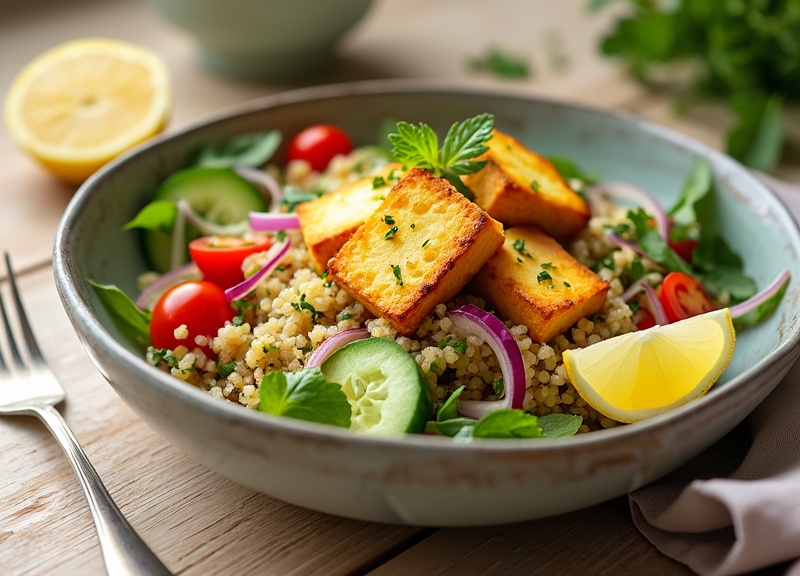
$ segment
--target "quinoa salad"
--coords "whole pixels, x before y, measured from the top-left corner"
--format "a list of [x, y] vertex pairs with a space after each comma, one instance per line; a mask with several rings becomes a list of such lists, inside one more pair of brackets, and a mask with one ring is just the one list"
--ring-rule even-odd
[[[348, 426], [358, 418], [375, 420], [391, 404], [386, 397], [409, 395], [407, 391], [368, 394], [367, 376], [352, 379], [350, 392], [339, 374], [368, 359], [368, 354], [327, 369], [356, 340], [392, 340], [415, 363], [421, 389], [413, 391], [414, 429], [401, 427], [400, 432], [441, 433], [457, 412], [448, 404], [457, 399], [462, 405], [501, 406], [540, 421], [539, 433], [521, 433], [525, 437], [539, 436], [551, 414], [571, 416], [568, 435], [618, 426], [620, 421], [594, 408], [572, 383], [565, 361], [565, 352], [584, 349], [610, 339], [727, 307], [744, 319], [759, 305], [776, 306], [788, 277], [758, 294], [748, 278], [729, 285], [687, 284], [693, 299], [668, 299], [671, 275], [704, 278], [702, 268], [691, 269], [701, 224], [686, 217], [685, 203], [666, 214], [648, 193], [628, 184], [604, 184], [582, 172], [570, 159], [546, 159], [488, 126], [488, 130], [463, 159], [461, 171], [428, 163], [425, 174], [396, 159], [404, 137], [424, 132], [402, 122], [394, 135], [395, 155], [371, 146], [353, 148], [345, 132], [327, 125], [322, 150], [294, 138], [280, 163], [270, 158], [279, 144], [274, 132], [253, 137], [254, 146], [269, 149], [254, 165], [243, 167], [216, 148], [203, 151], [211, 167], [190, 167], [203, 187], [218, 172], [258, 191], [261, 200], [249, 198], [238, 214], [214, 215], [185, 183], [165, 183], [152, 205], [174, 205], [171, 237], [144, 209], [128, 226], [143, 234], [154, 270], [142, 276], [135, 306], [150, 325], [142, 340], [147, 363], [216, 398], [252, 409], [330, 423], [327, 419], [265, 409], [265, 383], [278, 373], [290, 378], [314, 367], [346, 393], [350, 404], [338, 425]], [[436, 187], [446, 186], [464, 205], [460, 220], [497, 226], [459, 243], [463, 246], [494, 243], [482, 256], [454, 254], [446, 267], [461, 271], [458, 286], [442, 288], [440, 302], [425, 297], [452, 280], [430, 281], [407, 305], [410, 315], [425, 311], [416, 322], [391, 313], [415, 286], [414, 268], [387, 260], [375, 269], [389, 277], [390, 294], [370, 295], [375, 273], [363, 278], [342, 273], [348, 258], [371, 270], [358, 244], [402, 251], [413, 238], [418, 250], [441, 240], [441, 252], [461, 249], [437, 237], [411, 236], [425, 227], [424, 218], [403, 220], [401, 210], [390, 202], [404, 187], [429, 199]], [[538, 171], [525, 192], [535, 198], [548, 198], [546, 187], [562, 187], [586, 217], [566, 233], [543, 222], [515, 222], [514, 208], [504, 213], [503, 201], [482, 197], [480, 176], [490, 168], [502, 171], [504, 154], [523, 153]], [[197, 308], [186, 316], [163, 300], [178, 285], [213, 279], [201, 256], [227, 246], [230, 238], [249, 249], [238, 256], [231, 281], [216, 282], [227, 298], [213, 310]], [[544, 303], [522, 314], [540, 313], [537, 308], [557, 310], [539, 322], [515, 320], [502, 312], [503, 293], [484, 290], [480, 284], [505, 273], [516, 279], [521, 266], [540, 254], [555, 254], [538, 263], [530, 290], [540, 289]], [[313, 204], [324, 198], [344, 205], [347, 193], [376, 202], [380, 216], [365, 216], [333, 250], [328, 236], [318, 240], [313, 230], [329, 232], [356, 212], [323, 206], [314, 213]], [[456, 319], [462, 309], [500, 320], [488, 330], [498, 341]], [[324, 344], [357, 332], [319, 358]], [[491, 145], [502, 137], [512, 142], [492, 157]], [[661, 225], [677, 232], [671, 236], [653, 240]], [[512, 391], [511, 368], [525, 383]], [[548, 220], [568, 221], [574, 215], [554, 213]], [[264, 227], [256, 226], [253, 214], [263, 214]], [[709, 168], [698, 163], [689, 179]], [[668, 246], [658, 257], [649, 245]], [[452, 226], [457, 232], [470, 227], [458, 220]], [[198, 327], [194, 318], [200, 318], [212, 327]], [[488, 409], [467, 415], [478, 420]], [[472, 119], [452, 128], [466, 130]], [[484, 132], [490, 115], [480, 116]], [[206, 243], [199, 249], [194, 245], [201, 235]], [[511, 264], [497, 260], [502, 251]]]

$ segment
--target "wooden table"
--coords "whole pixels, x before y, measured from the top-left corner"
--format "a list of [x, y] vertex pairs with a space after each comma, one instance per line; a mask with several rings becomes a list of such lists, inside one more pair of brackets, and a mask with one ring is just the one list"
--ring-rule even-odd
[[[0, 133], [0, 249], [11, 251], [32, 322], [52, 366], [62, 375], [69, 400], [60, 409], [124, 513], [170, 568], [180, 574], [474, 574], [485, 573], [526, 574], [688, 574], [689, 570], [658, 553], [633, 526], [625, 497], [565, 516], [518, 524], [492, 527], [434, 530], [351, 521], [294, 507], [237, 485], [191, 461], [148, 428], [115, 394], [86, 357], [57, 297], [50, 266], [53, 239], [60, 217], [74, 190], [51, 179], [13, 146], [5, 130]], [[596, 43], [613, 14], [587, 15], [584, 0], [533, 3], [524, 1], [380, 1], [341, 46], [334, 66], [324, 75], [302, 83], [246, 83], [218, 77], [199, 67], [191, 39], [162, 20], [146, 0], [109, 0], [0, 2], [0, 88], [4, 94], [20, 66], [55, 43], [82, 36], [109, 36], [146, 44], [165, 56], [174, 79], [174, 111], [170, 131], [240, 102], [301, 85], [387, 77], [446, 77], [502, 86], [502, 81], [472, 74], [464, 63], [494, 45], [528, 56], [536, 69], [532, 78], [513, 83], [531, 93], [631, 111], [718, 146], [728, 118], [720, 108], [706, 107], [683, 119], [671, 114], [668, 96], [645, 91], [626, 77], [617, 66], [597, 56]], [[29, 418], [0, 419], [0, 572], [7, 574], [100, 574], [104, 569], [89, 512], [68, 462], [41, 423]], [[778, 174], [800, 182], [800, 163], [786, 163]], [[567, 68], [553, 67], [553, 57], [566, 56]]]

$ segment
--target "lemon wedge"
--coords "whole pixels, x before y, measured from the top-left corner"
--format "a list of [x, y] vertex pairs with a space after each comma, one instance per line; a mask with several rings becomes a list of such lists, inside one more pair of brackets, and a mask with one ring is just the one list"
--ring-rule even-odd
[[608, 417], [621, 422], [636, 422], [673, 409], [703, 395], [721, 375], [732, 357], [735, 343], [735, 334], [729, 310], [724, 308], [673, 323], [626, 334], [602, 341], [583, 349], [568, 350], [563, 353], [564, 364], [569, 378], [580, 395], [597, 411]]
[[137, 144], [161, 131], [165, 125], [171, 103], [171, 91], [168, 70], [161, 57], [144, 47], [112, 39], [78, 39], [61, 44], [40, 55], [23, 68], [15, 78], [7, 95], [4, 113], [7, 128], [14, 142], [56, 176], [66, 182], [79, 184], [105, 163]]

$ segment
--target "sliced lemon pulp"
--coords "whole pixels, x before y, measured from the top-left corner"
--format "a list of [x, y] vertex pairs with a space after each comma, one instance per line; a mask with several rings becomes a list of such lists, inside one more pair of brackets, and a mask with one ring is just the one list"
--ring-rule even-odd
[[160, 56], [141, 46], [110, 39], [80, 39], [61, 44], [35, 58], [16, 76], [8, 93], [5, 105], [5, 121], [12, 139], [23, 149], [59, 178], [70, 183], [80, 183], [105, 163], [130, 148], [162, 130], [170, 108], [171, 92], [168, 71]]
[[706, 393], [726, 368], [733, 354], [735, 342], [735, 333], [727, 307], [666, 325], [626, 334], [602, 341], [586, 348], [565, 351], [563, 357], [568, 376], [579, 394], [597, 411], [610, 418], [623, 422], [635, 422], [673, 409]]

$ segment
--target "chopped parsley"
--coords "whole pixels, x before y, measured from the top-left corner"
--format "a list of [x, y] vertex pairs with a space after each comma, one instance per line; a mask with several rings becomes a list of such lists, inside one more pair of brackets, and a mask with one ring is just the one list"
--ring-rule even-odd
[[398, 226], [394, 225], [396, 226], [393, 226], [385, 233], [384, 238], [386, 240], [391, 240], [395, 235], [398, 231]]
[[571, 284], [566, 281], [563, 281], [563, 285], [568, 288], [572, 287], [571, 286]]
[[504, 382], [502, 378], [497, 378], [492, 381], [491, 385], [494, 392], [497, 397], [502, 397], [504, 392]]
[[422, 247], [424, 248], [431, 240], [432, 239], [427, 239], [423, 242]]
[[552, 279], [551, 275], [545, 270], [544, 270], [537, 275], [537, 283], [541, 283], [545, 281], [551, 281]]
[[372, 188], [375, 189], [383, 187], [387, 185], [386, 179], [382, 176], [375, 176], [373, 179], [372, 184]]
[[339, 316], [339, 320], [342, 321], [349, 320], [353, 318], [353, 314], [346, 312], [347, 313], [343, 313]]
[[285, 230], [281, 230], [276, 233], [275, 237], [277, 242], [282, 242], [286, 239], [288, 234]]
[[530, 184], [531, 189], [535, 192], [538, 192], [540, 188], [540, 186], [538, 180], [532, 180]]
[[479, 58], [473, 58], [467, 63], [472, 70], [480, 72], [487, 72], [500, 78], [511, 79], [519, 79], [526, 78], [530, 75], [531, 71], [528, 61], [524, 57], [517, 55], [513, 55], [496, 47], [493, 47], [488, 49], [485, 55]]
[[155, 349], [152, 354], [153, 360], [159, 363], [164, 363], [167, 367], [172, 368], [178, 368], [179, 361], [169, 349], [164, 348], [162, 349]]
[[321, 317], [324, 316], [322, 312], [317, 311], [313, 305], [306, 301], [306, 294], [302, 294], [299, 302], [292, 302], [291, 305], [295, 310], [299, 311], [308, 311], [311, 315], [313, 324], [316, 324]]
[[541, 266], [542, 268], [548, 270], [553, 269], [553, 270], [558, 268], [551, 263], [553, 262], [544, 262], [546, 263], [542, 263]]
[[389, 216], [388, 214], [383, 217], [383, 221], [388, 225], [392, 225], [396, 223], [395, 222], [394, 218], [390, 215]]
[[401, 270], [399, 265], [396, 265], [390, 264], [398, 286], [403, 286], [404, 284], [403, 282]]
[[525, 240], [518, 238], [512, 242], [512, 247], [523, 256], [533, 259], [532, 253], [528, 252], [525, 246]]
[[234, 326], [240, 326], [244, 324], [245, 318], [245, 311], [253, 307], [254, 306], [253, 302], [242, 299], [231, 301], [231, 306], [237, 310], [237, 314], [233, 318], [232, 322]]
[[416, 226], [415, 223], [411, 223], [413, 224], [410, 224], [410, 228], [413, 229], [415, 229]]
[[224, 363], [217, 361], [217, 369], [219, 374], [222, 378], [226, 378], [235, 371], [236, 367], [236, 361], [232, 359], [232, 360]]

